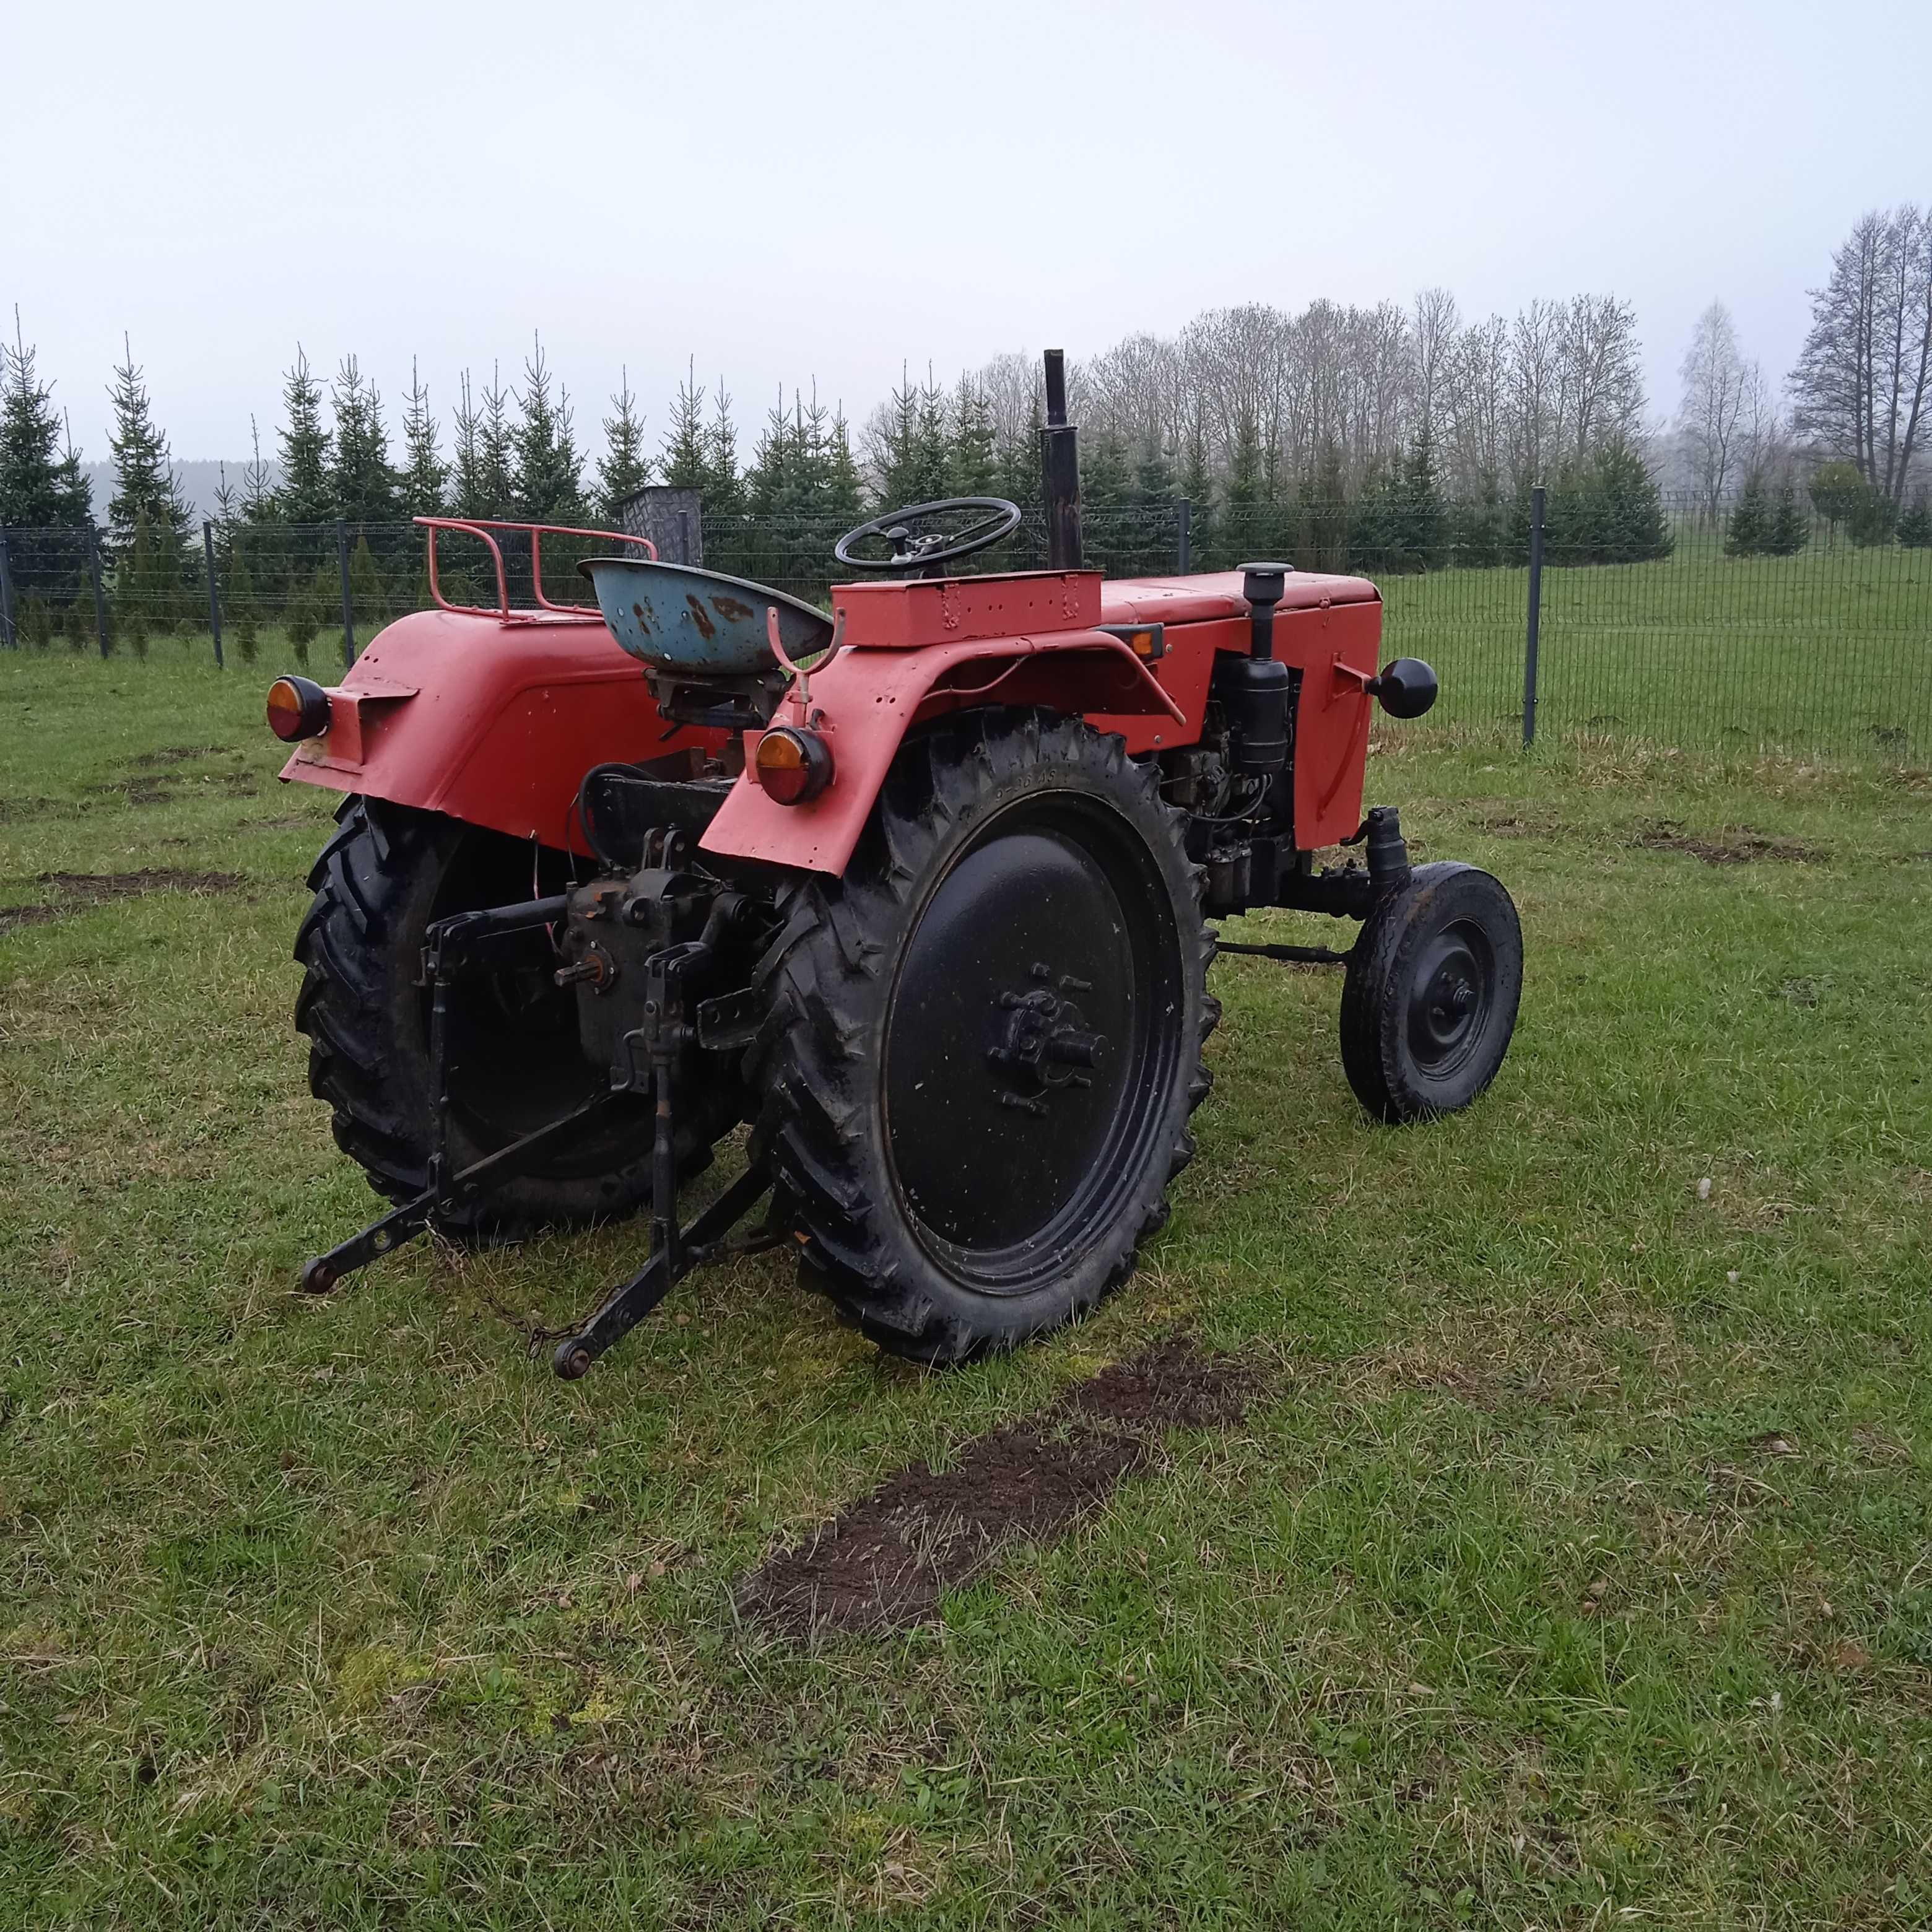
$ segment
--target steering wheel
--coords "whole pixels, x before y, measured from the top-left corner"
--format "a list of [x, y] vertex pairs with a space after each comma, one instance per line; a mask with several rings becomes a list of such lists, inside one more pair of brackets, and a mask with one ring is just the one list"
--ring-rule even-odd
[[[856, 571], [873, 572], [912, 569], [922, 575], [934, 566], [969, 555], [1000, 542], [1018, 526], [1023, 514], [1018, 506], [1005, 500], [982, 496], [933, 500], [892, 511], [845, 532], [834, 546], [836, 560]], [[869, 539], [889, 545], [892, 554], [884, 559], [853, 555], [854, 547]], [[956, 519], [963, 514], [968, 518], [964, 528], [938, 528], [916, 534], [911, 525]]]

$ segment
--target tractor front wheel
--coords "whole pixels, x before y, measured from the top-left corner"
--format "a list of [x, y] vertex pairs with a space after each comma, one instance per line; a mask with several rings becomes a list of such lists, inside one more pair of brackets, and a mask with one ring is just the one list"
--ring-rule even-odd
[[803, 1274], [884, 1348], [927, 1364], [951, 1364], [1022, 1341], [1091, 1307], [1132, 1270], [1138, 1246], [1165, 1222], [1168, 1183], [1192, 1155], [1187, 1118], [1209, 1088], [1200, 1048], [1219, 1013], [1204, 984], [1214, 944], [1200, 915], [1198, 875], [1184, 854], [1181, 816], [1160, 800], [1154, 771], [1078, 722], [1028, 710], [963, 713], [908, 741], [894, 764], [867, 832], [843, 879], [801, 878], [784, 896], [782, 931], [760, 968], [769, 1007], [760, 1048], [764, 1097], [754, 1144], [792, 1202], [803, 1234]]
[[1390, 1124], [1413, 1121], [1466, 1108], [1489, 1084], [1499, 1068], [1514, 1034], [1524, 964], [1520, 922], [1508, 892], [1492, 874], [1465, 863], [1442, 862], [1422, 866], [1376, 905], [1348, 957], [1340, 1021], [1344, 1070], [1357, 1096], [1371, 1114]]

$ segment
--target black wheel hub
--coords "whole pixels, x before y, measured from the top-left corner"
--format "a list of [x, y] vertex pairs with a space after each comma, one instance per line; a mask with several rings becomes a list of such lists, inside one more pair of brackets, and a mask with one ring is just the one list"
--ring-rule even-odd
[[1483, 1034], [1494, 994], [1496, 965], [1487, 937], [1471, 922], [1459, 920], [1432, 937], [1420, 955], [1412, 980], [1406, 1020], [1409, 1049], [1418, 1067], [1433, 1076], [1448, 1073], [1466, 1058]]
[[1086, 1028], [1083, 1012], [1070, 994], [1092, 993], [1092, 982], [1067, 974], [1056, 976], [1048, 964], [1036, 961], [1030, 970], [1036, 984], [1025, 993], [1000, 993], [998, 1005], [1008, 1016], [1003, 1040], [988, 1051], [987, 1060], [1006, 1084], [1000, 1095], [1003, 1103], [1043, 1117], [1046, 1111], [1044, 1095], [1072, 1086], [1089, 1088], [1093, 1082], [1082, 1070], [1098, 1067], [1107, 1044], [1105, 1034]]
[[934, 890], [908, 938], [886, 1018], [884, 1078], [887, 1143], [896, 1181], [924, 1245], [951, 1271], [988, 1292], [1018, 1292], [1064, 1262], [1118, 1207], [1162, 1108], [1182, 1000], [1178, 943], [1172, 911], [1152, 856], [1118, 817], [1082, 798], [1064, 794], [1010, 808], [952, 868]]

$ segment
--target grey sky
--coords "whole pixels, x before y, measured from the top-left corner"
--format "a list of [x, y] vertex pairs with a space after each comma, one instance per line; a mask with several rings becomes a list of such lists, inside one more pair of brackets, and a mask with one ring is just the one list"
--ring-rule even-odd
[[1444, 284], [1472, 316], [1579, 290], [1614, 291], [1636, 304], [1655, 413], [1675, 403], [1675, 370], [1696, 314], [1715, 296], [1731, 304], [1744, 346], [1781, 380], [1833, 246], [1866, 207], [1932, 198], [1932, 6], [1915, 4], [1032, 4], [530, 5], [44, 5], [13, 0], [0, 38], [0, 304], [16, 303], [88, 457], [104, 455], [105, 386], [126, 328], [178, 458], [242, 454], [251, 410], [268, 436], [296, 339], [323, 372], [354, 350], [394, 407], [417, 355], [446, 426], [459, 368], [516, 370], [537, 327], [590, 441], [625, 362], [656, 444], [687, 356], [731, 388], [746, 448], [778, 384], [811, 380], [860, 420], [910, 359], [948, 376], [1000, 350], [1061, 344], [1077, 356], [1224, 302], [1374, 300]]

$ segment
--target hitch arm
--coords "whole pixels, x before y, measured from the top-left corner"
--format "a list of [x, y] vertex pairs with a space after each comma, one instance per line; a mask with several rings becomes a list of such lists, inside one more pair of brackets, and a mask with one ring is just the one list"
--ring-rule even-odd
[[489, 1184], [520, 1174], [556, 1144], [567, 1139], [610, 1105], [616, 1096], [603, 1093], [578, 1109], [464, 1168], [446, 1183], [433, 1186], [327, 1252], [310, 1261], [302, 1271], [301, 1286], [306, 1292], [320, 1294], [332, 1291], [343, 1278], [407, 1241], [425, 1228], [439, 1208], [446, 1212], [472, 1198]]
[[595, 1361], [659, 1304], [679, 1279], [713, 1255], [723, 1238], [770, 1187], [770, 1176], [755, 1166], [740, 1175], [669, 1243], [656, 1242], [649, 1260], [636, 1274], [610, 1292], [577, 1331], [557, 1342], [552, 1360], [556, 1374], [565, 1379], [580, 1378]]

